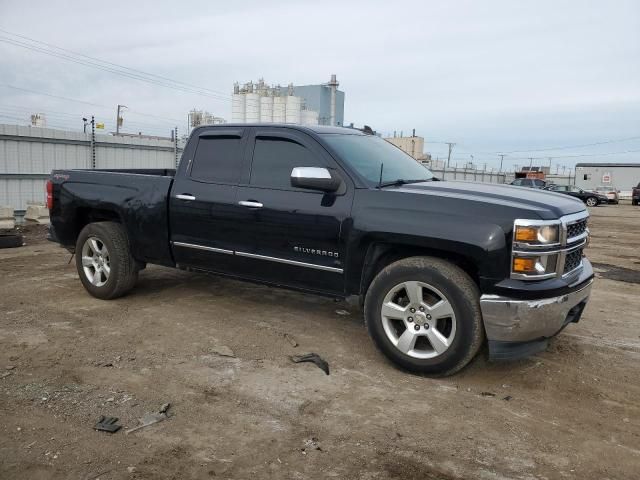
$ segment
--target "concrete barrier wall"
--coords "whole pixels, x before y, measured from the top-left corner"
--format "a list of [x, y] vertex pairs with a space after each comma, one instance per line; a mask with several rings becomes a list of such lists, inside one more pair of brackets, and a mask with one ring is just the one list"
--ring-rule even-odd
[[[44, 186], [50, 172], [55, 169], [92, 169], [93, 160], [91, 134], [79, 132], [34, 127], [0, 124], [0, 205], [8, 205], [18, 210], [26, 210], [28, 202], [42, 202], [44, 198]], [[95, 168], [175, 168], [175, 144], [169, 140], [138, 137], [124, 137], [100, 134], [95, 134]], [[178, 148], [178, 159], [182, 151]]]

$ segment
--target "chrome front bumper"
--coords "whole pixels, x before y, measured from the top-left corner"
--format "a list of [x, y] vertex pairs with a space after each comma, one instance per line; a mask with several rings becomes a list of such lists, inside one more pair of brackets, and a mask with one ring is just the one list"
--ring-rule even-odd
[[546, 339], [555, 335], [568, 323], [578, 320], [591, 292], [593, 279], [587, 285], [578, 290], [568, 294], [556, 297], [534, 300], [517, 300], [495, 295], [482, 295], [480, 302], [486, 334], [490, 344], [498, 342], [529, 342]]

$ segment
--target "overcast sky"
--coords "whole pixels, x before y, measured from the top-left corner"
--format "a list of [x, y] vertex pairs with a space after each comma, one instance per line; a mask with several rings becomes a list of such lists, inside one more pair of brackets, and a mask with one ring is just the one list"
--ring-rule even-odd
[[[496, 152], [510, 152], [504, 162], [528, 164], [527, 156], [545, 157], [537, 163], [571, 166], [577, 161], [640, 161], [640, 138], [586, 147], [572, 146], [640, 137], [640, 1], [413, 1], [227, 1], [73, 2], [0, 0], [0, 29], [105, 60], [220, 92], [220, 97], [203, 96], [140, 82], [26, 49], [0, 41], [0, 123], [16, 123], [35, 111], [46, 112], [50, 125], [82, 127], [81, 116], [94, 114], [112, 130], [117, 103], [129, 106], [125, 119], [126, 129], [166, 135], [175, 124], [184, 133], [188, 109], [196, 107], [230, 119], [232, 82], [263, 79], [270, 83], [312, 84], [325, 82], [335, 73], [345, 94], [345, 123], [366, 124], [383, 133], [415, 130], [427, 140], [427, 150], [442, 158], [447, 146], [436, 142], [455, 142], [454, 161], [461, 165], [474, 155], [475, 163], [496, 166], [499, 162]], [[558, 156], [599, 153], [598, 157], [562, 158]], [[24, 40], [0, 31], [0, 39]], [[619, 155], [601, 155], [630, 150], [638, 152]]]

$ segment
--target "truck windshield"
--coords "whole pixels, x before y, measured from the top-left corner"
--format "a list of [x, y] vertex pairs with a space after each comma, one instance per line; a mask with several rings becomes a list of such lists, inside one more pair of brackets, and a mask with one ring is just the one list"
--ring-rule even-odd
[[323, 139], [332, 147], [342, 160], [373, 185], [378, 185], [380, 178], [380, 168], [383, 163], [382, 184], [391, 183], [401, 180], [405, 182], [413, 182], [419, 180], [431, 180], [434, 176], [428, 169], [419, 163], [413, 158], [392, 144], [376, 136], [368, 135], [322, 134]]

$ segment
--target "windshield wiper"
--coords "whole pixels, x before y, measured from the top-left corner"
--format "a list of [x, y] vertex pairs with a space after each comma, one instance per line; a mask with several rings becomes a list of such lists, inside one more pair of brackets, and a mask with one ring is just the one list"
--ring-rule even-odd
[[410, 180], [400, 179], [396, 179], [396, 180], [384, 182], [380, 182], [377, 187], [378, 188], [382, 188], [390, 186], [401, 186], [407, 184], [417, 183], [429, 181], [431, 179], [420, 179]]

